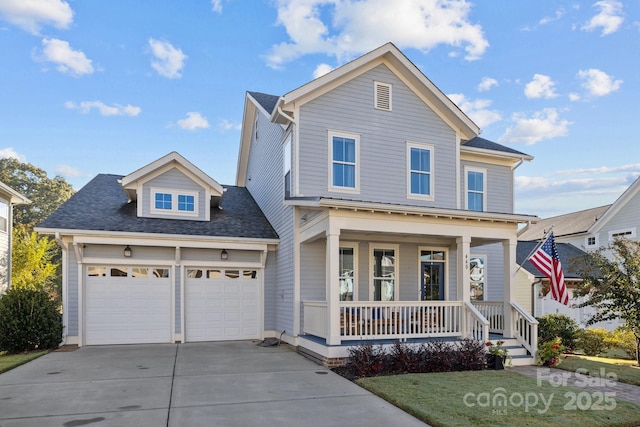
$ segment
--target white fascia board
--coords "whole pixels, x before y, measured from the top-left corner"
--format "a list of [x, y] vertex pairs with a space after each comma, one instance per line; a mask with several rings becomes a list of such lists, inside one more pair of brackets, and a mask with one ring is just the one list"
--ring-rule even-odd
[[251, 137], [253, 130], [253, 118], [258, 103], [247, 92], [245, 99], [241, 131], [241, 135], [238, 156], [238, 161], [236, 177], [236, 186], [245, 187], [246, 183], [246, 177], [248, 165], [248, 161], [251, 145]]
[[408, 214], [412, 215], [438, 217], [456, 219], [464, 219], [480, 221], [484, 221], [508, 223], [527, 223], [539, 218], [531, 215], [506, 214], [486, 212], [465, 211], [437, 208], [427, 208], [412, 206], [389, 205], [381, 203], [362, 202], [330, 199], [321, 199], [318, 204], [321, 207], [334, 208], [352, 210], [364, 210], [373, 212], [394, 213], [406, 215]]
[[0, 192], [5, 193], [8, 197], [9, 201], [11, 205], [17, 205], [30, 204], [32, 203], [30, 199], [18, 192], [2, 182], [0, 182]]
[[625, 191], [605, 212], [587, 231], [588, 234], [594, 234], [600, 231], [609, 220], [614, 216], [634, 197], [640, 195], [640, 177], [638, 177]]
[[510, 153], [484, 149], [473, 147], [467, 147], [462, 144], [460, 148], [461, 154], [474, 155], [499, 159], [506, 159], [512, 161], [525, 160], [530, 161], [534, 159], [534, 157], [523, 153], [523, 154]]

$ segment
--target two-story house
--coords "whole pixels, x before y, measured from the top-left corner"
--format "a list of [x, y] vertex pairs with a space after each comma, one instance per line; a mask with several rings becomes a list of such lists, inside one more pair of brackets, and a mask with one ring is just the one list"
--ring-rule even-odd
[[0, 295], [4, 293], [11, 284], [11, 276], [12, 236], [13, 214], [13, 206], [17, 205], [30, 204], [30, 200], [26, 197], [2, 182], [0, 182]]
[[285, 340], [322, 360], [345, 357], [348, 346], [364, 339], [419, 339], [429, 337], [474, 337], [487, 340], [489, 331], [513, 338], [535, 355], [535, 320], [515, 302], [514, 279], [518, 225], [537, 218], [514, 213], [514, 170], [531, 156], [478, 137], [480, 129], [412, 63], [392, 44], [387, 44], [315, 80], [281, 96], [252, 92], [246, 93], [236, 185], [247, 188], [281, 238], [275, 255], [273, 299], [265, 300], [265, 326], [275, 331], [286, 331]]
[[[539, 241], [548, 230], [553, 230], [557, 243], [571, 245], [577, 249], [573, 252], [592, 251], [608, 247], [617, 238], [623, 238], [635, 241], [640, 239], [638, 232], [640, 228], [640, 178], [637, 178], [612, 204], [579, 211], [543, 219], [534, 224], [530, 224], [521, 230], [518, 237], [522, 245], [526, 245], [529, 241]], [[532, 312], [537, 316], [552, 313], [560, 313], [568, 315], [583, 326], [593, 314], [593, 309], [589, 307], [576, 307], [582, 300], [572, 298], [569, 306], [564, 306], [554, 300], [539, 286], [533, 293], [533, 307]], [[601, 322], [593, 326], [615, 329], [622, 321], [611, 320], [605, 322]], [[576, 287], [576, 282], [570, 282], [568, 288], [572, 297]], [[529, 283], [529, 288], [534, 282], [519, 275], [518, 279]], [[568, 258], [566, 267], [563, 260], [563, 268], [570, 269], [572, 260]]]

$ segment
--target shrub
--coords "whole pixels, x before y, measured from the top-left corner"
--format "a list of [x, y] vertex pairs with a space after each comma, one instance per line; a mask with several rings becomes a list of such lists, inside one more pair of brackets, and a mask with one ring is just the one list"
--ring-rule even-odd
[[61, 343], [63, 327], [59, 303], [52, 299], [44, 289], [12, 288], [0, 299], [0, 351], [15, 353], [39, 349], [46, 349], [55, 348]]
[[538, 347], [538, 351], [536, 357], [536, 364], [552, 367], [558, 366], [563, 360], [562, 354], [566, 350], [562, 343], [561, 337], [557, 337], [551, 340], [543, 341]]
[[589, 328], [578, 331], [576, 343], [577, 347], [583, 350], [586, 355], [591, 356], [597, 356], [609, 347], [608, 341], [609, 343], [608, 337], [610, 333], [609, 331], [603, 328]]
[[566, 348], [570, 350], [575, 349], [576, 340], [579, 329], [578, 324], [568, 316], [563, 314], [549, 314], [536, 318], [539, 322], [538, 329], [538, 336], [543, 342], [547, 342], [553, 340], [557, 337], [561, 337], [562, 345]]
[[635, 336], [629, 328], [625, 326], [620, 326], [610, 333], [607, 339], [607, 344], [612, 348], [618, 348], [624, 351], [629, 357], [629, 358], [637, 360], [637, 346]]

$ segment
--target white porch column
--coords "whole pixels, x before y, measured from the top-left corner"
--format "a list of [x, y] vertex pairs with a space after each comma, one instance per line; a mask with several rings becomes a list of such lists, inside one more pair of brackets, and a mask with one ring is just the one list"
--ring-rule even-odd
[[503, 292], [504, 310], [504, 337], [513, 337], [514, 326], [512, 321], [511, 310], [511, 302], [515, 295], [515, 279], [514, 275], [516, 263], [516, 252], [517, 240], [515, 239], [503, 240], [503, 264], [504, 288]]
[[340, 235], [339, 233], [327, 231], [326, 238], [326, 290], [327, 312], [327, 328], [328, 332], [327, 339], [327, 344], [332, 345], [337, 345], [341, 344], [340, 327], [339, 286], [339, 240]]
[[461, 301], [470, 302], [470, 274], [469, 270], [470, 244], [471, 238], [468, 236], [461, 236], [456, 239], [457, 247], [457, 299]]

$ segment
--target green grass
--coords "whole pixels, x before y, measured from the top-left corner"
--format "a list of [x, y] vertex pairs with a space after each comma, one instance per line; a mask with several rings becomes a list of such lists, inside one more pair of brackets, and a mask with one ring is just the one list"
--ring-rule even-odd
[[[604, 397], [601, 391], [599, 395], [578, 388], [554, 386], [547, 381], [538, 382], [536, 378], [528, 377], [513, 371], [507, 370], [417, 374], [358, 379], [356, 383], [434, 427], [441, 426], [545, 426], [640, 426], [640, 405]], [[505, 395], [507, 400], [501, 407], [496, 396]]]
[[12, 354], [0, 353], [0, 374], [4, 372], [8, 371], [16, 367], [26, 363], [48, 353], [47, 351], [42, 351], [38, 352], [32, 352], [28, 353]]
[[623, 359], [618, 359], [583, 356], [570, 356], [563, 361], [557, 368], [569, 371], [575, 371], [578, 369], [585, 369], [594, 375], [601, 376], [601, 369], [604, 369], [605, 374], [614, 373], [617, 377], [617, 381], [640, 386], [640, 367], [637, 366], [635, 361]]

